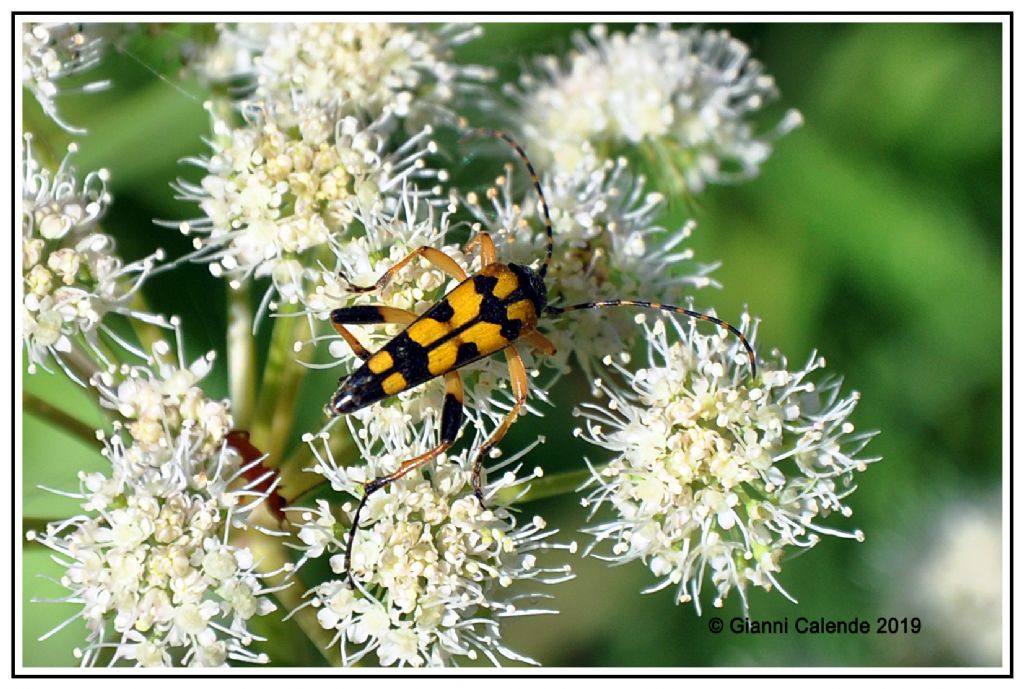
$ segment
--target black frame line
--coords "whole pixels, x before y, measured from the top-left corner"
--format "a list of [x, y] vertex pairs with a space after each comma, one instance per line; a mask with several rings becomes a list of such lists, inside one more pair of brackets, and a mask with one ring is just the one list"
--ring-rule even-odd
[[[1009, 121], [1003, 123], [1009, 146], [1009, 196], [1007, 224], [1009, 247], [1009, 378], [1003, 382], [1009, 385], [1009, 524], [1009, 661], [1007, 674], [981, 673], [920, 673], [852, 672], [848, 673], [738, 672], [616, 672], [614, 668], [594, 668], [595, 672], [579, 673], [570, 668], [560, 673], [514, 668], [515, 672], [501, 672], [512, 668], [500, 668], [484, 673], [475, 671], [413, 674], [380, 668], [381, 671], [331, 672], [332, 668], [315, 668], [316, 672], [265, 672], [261, 668], [233, 667], [221, 673], [144, 673], [144, 677], [183, 679], [202, 678], [249, 677], [321, 679], [326, 678], [371, 678], [417, 680], [423, 677], [460, 679], [465, 678], [525, 677], [532, 678], [605, 677], [648, 679], [665, 678], [689, 678], [702, 679], [771, 677], [800, 679], [805, 678], [839, 679], [844, 678], [914, 678], [918, 679], [959, 678], [997, 679], [1014, 677], [1014, 592], [1013, 453], [1014, 447], [1013, 400], [1013, 312], [1014, 138], [1014, 50], [1013, 11], [913, 11], [903, 12], [890, 10], [877, 12], [859, 11], [821, 11], [817, 12], [781, 11], [696, 11], [677, 14], [682, 18], [707, 16], [800, 17], [915, 16], [1008, 17], [1009, 49], [1008, 73], [1009, 83]], [[108, 672], [67, 668], [66, 672], [17, 672], [15, 637], [21, 632], [12, 613], [10, 636], [11, 678], [64, 678], [76, 674], [91, 678], [132, 679], [138, 676], [123, 672]], [[113, 16], [125, 17], [282, 16], [283, 12], [143, 11], [130, 12], [92, 11], [71, 14], [85, 18]], [[543, 17], [664, 17], [674, 14], [662, 12], [583, 12], [579, 11], [535, 12], [479, 11], [472, 16], [524, 17], [528, 20]], [[286, 16], [336, 16], [340, 18], [373, 15], [411, 18], [428, 17], [456, 17], [468, 13], [455, 11], [408, 12], [358, 11], [334, 14], [301, 10]], [[17, 548], [23, 546], [21, 525], [16, 523], [15, 465], [12, 461], [10, 491], [12, 540], [11, 545], [11, 604], [19, 592], [15, 590]], [[18, 16], [67, 16], [70, 12], [13, 10], [11, 14], [12, 52], [18, 44]], [[13, 160], [11, 190], [14, 200], [21, 161]], [[15, 409], [20, 406], [19, 391], [12, 385], [12, 429], [16, 421]], [[15, 99], [11, 96], [11, 141], [17, 136]], [[11, 68], [12, 86], [20, 89], [18, 78], [20, 63], [14, 58]], [[17, 372], [20, 338], [12, 348], [12, 379]], [[12, 332], [18, 332], [19, 322], [16, 308], [11, 311]], [[19, 227], [18, 207], [15, 202], [12, 206], [12, 227]], [[12, 269], [12, 295], [16, 293], [18, 280]], [[13, 432], [11, 438], [12, 458], [16, 454]]]

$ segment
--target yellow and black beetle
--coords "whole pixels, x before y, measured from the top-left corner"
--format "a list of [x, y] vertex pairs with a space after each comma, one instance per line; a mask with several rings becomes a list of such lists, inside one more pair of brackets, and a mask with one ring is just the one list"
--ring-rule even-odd
[[[474, 129], [466, 136], [492, 136], [503, 140], [514, 149], [529, 171], [543, 214], [547, 240], [545, 260], [537, 270], [524, 265], [499, 263], [494, 243], [487, 232], [478, 232], [465, 246], [466, 253], [479, 245], [482, 262], [481, 270], [470, 277], [451, 257], [436, 248], [421, 247], [390, 267], [372, 287], [356, 287], [341, 276], [354, 292], [371, 292], [383, 289], [402, 268], [419, 256], [461, 283], [422, 315], [389, 306], [364, 305], [339, 308], [330, 313], [332, 325], [364, 362], [360, 368], [339, 380], [339, 386], [326, 410], [332, 415], [349, 414], [439, 376], [444, 376], [446, 393], [442, 414], [440, 444], [426, 453], [403, 462], [395, 472], [366, 482], [361, 500], [354, 515], [346, 548], [346, 570], [351, 581], [351, 552], [361, 512], [371, 494], [436, 458], [455, 442], [463, 417], [463, 386], [457, 369], [503, 350], [508, 363], [515, 403], [501, 424], [478, 450], [472, 469], [471, 481], [475, 497], [484, 505], [481, 476], [483, 461], [515, 420], [527, 400], [528, 376], [516, 345], [523, 342], [550, 356], [556, 347], [536, 329], [541, 315], [560, 315], [570, 311], [618, 306], [631, 306], [677, 313], [723, 326], [740, 339], [748, 355], [752, 376], [756, 376], [755, 353], [744, 335], [732, 325], [712, 316], [673, 305], [621, 299], [590, 302], [560, 307], [549, 305], [544, 281], [553, 254], [553, 233], [547, 202], [537, 174], [524, 149], [508, 134], [499, 130]], [[402, 324], [408, 326], [372, 356], [344, 326], [385, 323]]]

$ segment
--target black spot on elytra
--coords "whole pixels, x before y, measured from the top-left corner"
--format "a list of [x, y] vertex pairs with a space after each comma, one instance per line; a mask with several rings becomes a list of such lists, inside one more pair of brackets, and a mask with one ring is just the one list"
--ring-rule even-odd
[[381, 377], [371, 372], [368, 367], [364, 365], [349, 376], [339, 379], [339, 387], [332, 400], [332, 406], [335, 414], [347, 414], [370, 405], [386, 397], [381, 384]]
[[455, 313], [454, 309], [446, 299], [443, 299], [429, 310], [425, 315], [439, 322], [448, 322], [454, 317]]
[[476, 344], [472, 342], [464, 342], [459, 345], [457, 353], [455, 366], [458, 367], [475, 360], [480, 357], [479, 350]]
[[478, 294], [486, 296], [491, 295], [498, 282], [496, 277], [478, 274], [472, 278], [475, 290]]
[[498, 282], [496, 277], [478, 274], [472, 278], [476, 292], [483, 297], [479, 309], [478, 319], [484, 322], [498, 324], [503, 324], [505, 317], [505, 310], [501, 300], [494, 296], [493, 292]]
[[500, 300], [492, 295], [484, 296], [479, 308], [479, 319], [484, 322], [501, 325], [505, 323], [506, 319], [506, 307], [502, 300]]

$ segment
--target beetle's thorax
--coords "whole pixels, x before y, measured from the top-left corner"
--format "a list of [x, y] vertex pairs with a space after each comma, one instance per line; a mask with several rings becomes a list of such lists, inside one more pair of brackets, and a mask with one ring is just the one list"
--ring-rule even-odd
[[522, 292], [524, 297], [528, 298], [533, 302], [536, 314], [540, 315], [547, 304], [547, 289], [543, 277], [535, 270], [527, 266], [516, 264], [508, 264], [508, 269], [514, 272], [519, 279]]

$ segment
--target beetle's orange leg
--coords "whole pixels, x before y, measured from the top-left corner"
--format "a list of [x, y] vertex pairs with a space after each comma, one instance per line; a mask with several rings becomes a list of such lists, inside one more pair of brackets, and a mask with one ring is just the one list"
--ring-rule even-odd
[[409, 324], [416, 320], [416, 314], [406, 310], [393, 307], [370, 305], [357, 305], [359, 306], [344, 307], [333, 310], [330, 315], [332, 326], [346, 341], [358, 357], [364, 361], [372, 355], [344, 325], [395, 324]]
[[523, 360], [514, 346], [510, 346], [505, 351], [515, 402], [512, 408], [502, 423], [479, 449], [473, 464], [471, 480], [474, 494], [480, 503], [481, 507], [485, 507], [482, 489], [482, 475], [483, 463], [492, 448], [501, 441], [525, 404], [528, 390], [528, 378]]
[[364, 493], [355, 512], [346, 545], [346, 574], [350, 583], [352, 581], [351, 566], [354, 539], [359, 527], [361, 513], [370, 495], [414, 470], [432, 461], [450, 447], [455, 441], [462, 424], [463, 414], [464, 390], [458, 371], [451, 371], [445, 375], [445, 399], [442, 413], [441, 428], [441, 439], [439, 445], [423, 454], [403, 462], [396, 471], [388, 475], [376, 478], [364, 484]]
[[481, 253], [482, 266], [487, 266], [498, 262], [497, 251], [493, 241], [489, 233], [485, 231], [478, 231], [467, 243], [464, 248], [464, 252], [468, 253], [479, 244]]
[[400, 270], [417, 257], [422, 257], [439, 269], [460, 282], [466, 279], [467, 275], [454, 259], [441, 251], [432, 247], [420, 247], [409, 254], [390, 268], [378, 279], [374, 285], [366, 287], [353, 285], [343, 273], [338, 276], [346, 283], [351, 291], [359, 293], [378, 291], [384, 288], [397, 274]]
[[557, 353], [557, 349], [553, 343], [539, 332], [535, 331], [520, 336], [520, 340], [524, 341], [542, 353], [547, 356], [553, 356]]

